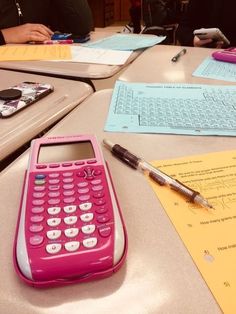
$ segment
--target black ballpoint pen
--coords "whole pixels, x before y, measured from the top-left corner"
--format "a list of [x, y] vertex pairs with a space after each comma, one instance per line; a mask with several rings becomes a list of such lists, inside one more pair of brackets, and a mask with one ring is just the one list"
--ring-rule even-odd
[[187, 51], [186, 48], [183, 49], [170, 60], [174, 62], [179, 61], [177, 60], [181, 57], [180, 56], [184, 55]]
[[104, 139], [103, 142], [106, 147], [119, 159], [133, 168], [140, 170], [145, 173], [148, 173], [149, 177], [153, 179], [156, 182], [161, 185], [166, 185], [180, 194], [184, 195], [188, 200], [192, 202], [200, 205], [208, 209], [213, 208], [203, 196], [201, 196], [199, 192], [193, 190], [177, 180], [174, 179], [153, 166], [142, 158], [138, 157], [121, 146], [117, 144], [113, 144], [110, 140]]

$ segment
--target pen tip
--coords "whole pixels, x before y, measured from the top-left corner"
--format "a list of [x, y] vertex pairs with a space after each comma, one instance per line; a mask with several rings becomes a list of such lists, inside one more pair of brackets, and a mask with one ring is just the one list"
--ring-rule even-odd
[[205, 200], [204, 204], [203, 204], [205, 208], [212, 210], [214, 210], [214, 208], [211, 204], [207, 203], [209, 202]]

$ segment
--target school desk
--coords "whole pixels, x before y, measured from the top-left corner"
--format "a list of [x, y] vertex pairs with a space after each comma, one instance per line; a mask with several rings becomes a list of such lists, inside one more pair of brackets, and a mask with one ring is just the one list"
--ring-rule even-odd
[[191, 76], [192, 74], [198, 67], [202, 63], [205, 58], [210, 57], [213, 51], [220, 50], [218, 49], [190, 47], [186, 47], [186, 53], [180, 56], [177, 62], [170, 61], [172, 58], [181, 51], [185, 47], [164, 45], [157, 45], [150, 48], [145, 51], [126, 69], [121, 74], [118, 79], [125, 81], [132, 82], [168, 83], [187, 83], [204, 84], [227, 85], [236, 84], [234, 83], [221, 80], [209, 79]]
[[0, 161], [15, 151], [23, 145], [43, 131], [48, 128], [63, 117], [81, 102], [93, 92], [92, 87], [85, 83], [56, 78], [16, 72], [10, 71], [0, 70], [1, 81], [0, 88], [2, 90], [18, 84], [25, 81], [48, 83], [54, 87], [54, 91], [42, 99], [8, 118], [0, 119]]
[[[98, 80], [110, 78], [116, 74], [130, 63], [136, 58], [140, 55], [143, 50], [134, 51], [124, 65], [110, 65], [94, 64], [84, 63], [64, 62], [42, 61], [29, 61], [25, 62], [21, 61], [7, 62], [0, 62], [0, 68], [13, 70], [26, 72], [31, 73], [48, 75], [65, 78], [77, 80], [81, 80], [89, 83], [93, 86], [91, 80]], [[99, 31], [91, 33], [91, 42], [110, 36], [115, 34], [112, 32], [104, 32]]]
[[[14, 271], [12, 260], [12, 248], [23, 180], [28, 158], [28, 151], [0, 174], [0, 220], [1, 248], [0, 252], [1, 268], [1, 277], [0, 312], [8, 314], [12, 313], [19, 314], [31, 313], [64, 314], [77, 313], [95, 314], [113, 313], [132, 314], [136, 313], [145, 314], [171, 313], [180, 314], [186, 313], [197, 314], [215, 314], [221, 312], [215, 300], [156, 196], [144, 177], [141, 173], [130, 168], [115, 158], [106, 148], [102, 148], [104, 156], [108, 163], [117, 195], [123, 214], [128, 234], [128, 255], [125, 263], [119, 271], [112, 276], [102, 280], [49, 289], [38, 289], [30, 287], [20, 281]], [[224, 137], [193, 137], [170, 135], [146, 134], [112, 133], [103, 131], [111, 96], [112, 90], [104, 90], [95, 93], [51, 129], [47, 135], [54, 136], [81, 134], [96, 134], [99, 142], [106, 138], [121, 145], [147, 160], [167, 159], [222, 150], [235, 149], [235, 139]]]

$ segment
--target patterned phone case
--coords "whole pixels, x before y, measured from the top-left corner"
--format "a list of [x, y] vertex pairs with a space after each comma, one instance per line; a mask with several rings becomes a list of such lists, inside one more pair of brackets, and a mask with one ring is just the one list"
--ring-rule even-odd
[[53, 91], [53, 87], [49, 84], [38, 83], [34, 82], [24, 82], [10, 88], [15, 89], [22, 91], [20, 92], [22, 93], [21, 97], [13, 100], [1, 100], [0, 98], [0, 117], [2, 118], [6, 118], [11, 116], [21, 110], [34, 103], [40, 99], [44, 97]]

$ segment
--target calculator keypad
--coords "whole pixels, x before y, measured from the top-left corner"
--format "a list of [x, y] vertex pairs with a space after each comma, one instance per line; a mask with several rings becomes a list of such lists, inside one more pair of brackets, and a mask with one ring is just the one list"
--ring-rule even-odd
[[[38, 173], [31, 173], [29, 180], [32, 187], [28, 192], [28, 196], [29, 202], [27, 206], [27, 214], [29, 218], [26, 223], [27, 232], [29, 232], [29, 239], [28, 243], [29, 247], [43, 249], [46, 255], [58, 254], [85, 250], [89, 250], [104, 244], [107, 238], [112, 235], [114, 220], [111, 201], [109, 194], [103, 167], [94, 165], [95, 161], [90, 164], [76, 170], [61, 171], [54, 169], [49, 173], [40, 169]], [[65, 163], [63, 167], [70, 167], [71, 163]], [[53, 165], [49, 168], [58, 168]]]

